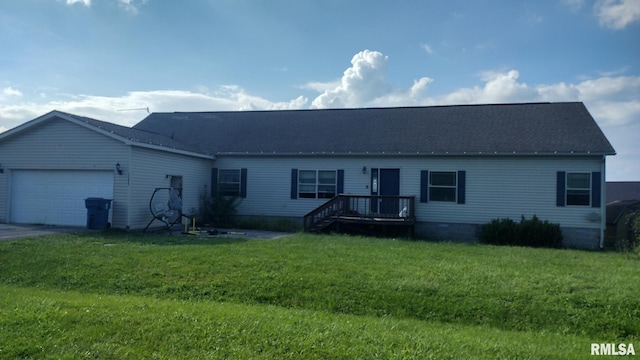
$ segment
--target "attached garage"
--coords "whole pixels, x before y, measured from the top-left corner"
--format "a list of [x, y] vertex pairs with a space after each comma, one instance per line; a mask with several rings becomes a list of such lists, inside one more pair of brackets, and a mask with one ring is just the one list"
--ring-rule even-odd
[[198, 147], [182, 144], [169, 137], [57, 111], [54, 111], [0, 134], [0, 223], [39, 224], [87, 227], [87, 210], [85, 204], [86, 198], [103, 198], [112, 200], [107, 220], [115, 229], [143, 229], [152, 217], [149, 208], [149, 200], [155, 188], [173, 186], [173, 179], [178, 178], [182, 179], [183, 208], [190, 213], [195, 213], [199, 207], [202, 194], [207, 193], [214, 156], [201, 153]]
[[10, 205], [11, 223], [18, 223], [56, 225], [85, 226], [87, 213], [84, 200], [89, 197], [100, 197], [113, 200], [114, 188], [114, 171], [60, 170], [15, 170], [12, 174]]

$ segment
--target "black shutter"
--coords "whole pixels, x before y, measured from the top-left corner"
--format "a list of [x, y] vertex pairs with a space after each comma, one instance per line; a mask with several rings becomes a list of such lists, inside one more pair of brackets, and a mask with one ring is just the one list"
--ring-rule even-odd
[[557, 174], [557, 206], [562, 207], [566, 206], [565, 205], [566, 189], [566, 173], [562, 171], [558, 171]]
[[344, 191], [344, 170], [340, 169], [342, 170], [337, 170], [337, 194], [335, 195], [342, 194]]
[[593, 172], [591, 182], [591, 189], [592, 207], [597, 208], [601, 207], [601, 192], [602, 188], [601, 179], [601, 172]]
[[421, 170], [420, 175], [420, 202], [425, 203], [429, 202], [428, 201], [428, 193], [429, 175], [429, 171], [427, 170]]
[[291, 199], [297, 199], [298, 197], [298, 169], [292, 169], [291, 174]]
[[242, 198], [246, 198], [247, 196], [247, 169], [242, 167], [241, 171], [240, 196]]
[[218, 169], [216, 168], [212, 168], [211, 177], [211, 197], [214, 198], [216, 197], [218, 188]]
[[457, 203], [460, 204], [465, 204], [466, 198], [466, 171], [458, 171], [458, 177], [457, 198]]

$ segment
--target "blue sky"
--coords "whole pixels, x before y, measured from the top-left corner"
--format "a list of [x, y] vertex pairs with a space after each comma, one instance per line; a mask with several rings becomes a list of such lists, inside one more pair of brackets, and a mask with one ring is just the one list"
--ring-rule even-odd
[[583, 101], [619, 154], [608, 158], [607, 180], [640, 180], [640, 0], [550, 0], [530, 1], [496, 0], [489, 2], [466, 0], [433, 1], [317, 0], [0, 0], [0, 132], [55, 109], [131, 126], [146, 116], [147, 106], [151, 112], [392, 106], [552, 101]]

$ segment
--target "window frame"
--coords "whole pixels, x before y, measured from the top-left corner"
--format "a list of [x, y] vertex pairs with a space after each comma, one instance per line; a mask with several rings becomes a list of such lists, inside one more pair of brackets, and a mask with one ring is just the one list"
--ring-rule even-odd
[[[428, 198], [430, 202], [453, 203], [458, 203], [458, 198], [459, 176], [458, 171], [442, 170], [444, 171], [429, 171], [428, 178], [428, 190]], [[453, 174], [454, 178], [454, 185], [448, 185], [432, 184], [434, 174], [438, 175], [441, 174]], [[453, 190], [453, 199], [449, 200], [435, 199], [432, 190]]]
[[[565, 202], [566, 206], [592, 207], [593, 202], [592, 196], [593, 188], [592, 173], [588, 172], [566, 172], [565, 181]], [[573, 175], [581, 175], [585, 176], [589, 183], [589, 187], [569, 187], [570, 178]], [[586, 203], [582, 202], [575, 202], [576, 197], [585, 197], [589, 200]]]
[[[339, 170], [322, 170], [300, 169], [299, 168], [297, 176], [297, 198], [304, 199], [330, 199], [334, 197], [338, 194], [338, 184]], [[333, 173], [333, 183], [322, 182], [321, 173]], [[313, 172], [313, 182], [309, 181], [312, 178], [309, 176], [303, 176], [303, 174], [309, 174]], [[333, 191], [326, 191], [330, 186]], [[313, 187], [313, 191], [309, 190]]]

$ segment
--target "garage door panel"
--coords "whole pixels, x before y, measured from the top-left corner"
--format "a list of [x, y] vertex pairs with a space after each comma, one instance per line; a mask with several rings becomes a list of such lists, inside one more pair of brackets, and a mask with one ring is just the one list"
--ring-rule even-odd
[[33, 223], [53, 225], [72, 225], [81, 226], [86, 225], [86, 211], [84, 200], [88, 197], [100, 197], [113, 199], [113, 171], [57, 171], [35, 170], [17, 170], [12, 172], [11, 210], [10, 217], [13, 223]]

